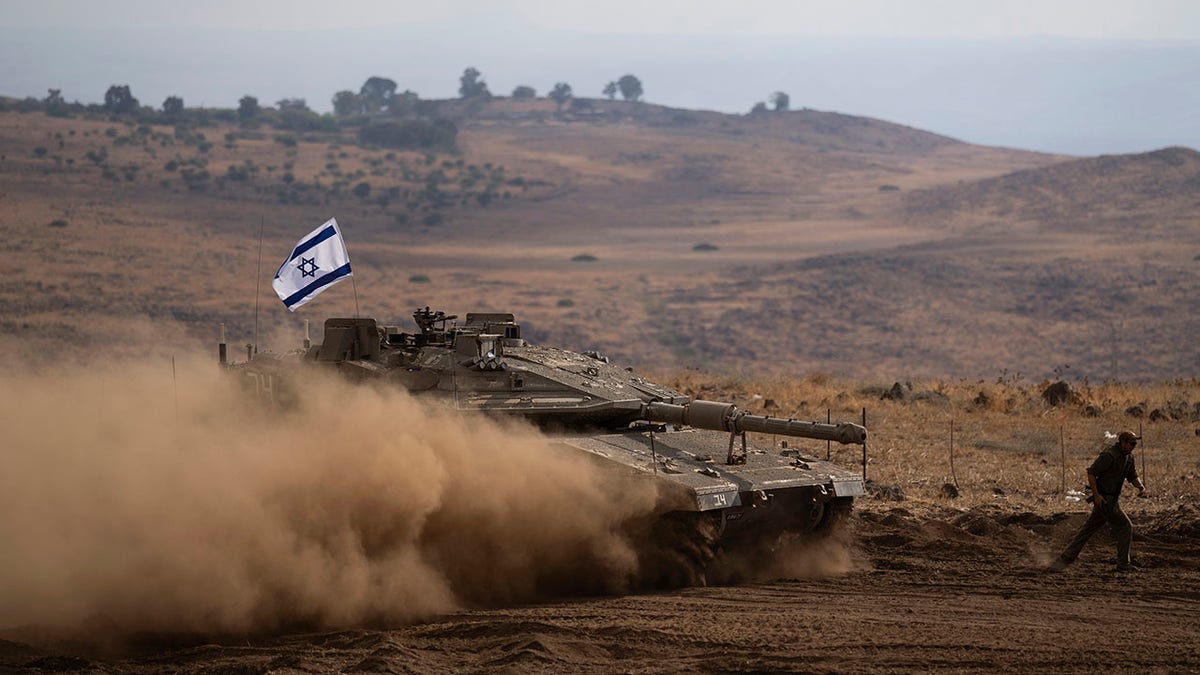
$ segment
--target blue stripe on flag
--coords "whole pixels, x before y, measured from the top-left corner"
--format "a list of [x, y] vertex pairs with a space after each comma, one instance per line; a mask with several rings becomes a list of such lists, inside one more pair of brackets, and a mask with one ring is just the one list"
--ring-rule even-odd
[[351, 274], [351, 265], [348, 263], [341, 267], [323, 276], [294, 293], [283, 301], [286, 306], [290, 309], [293, 305], [302, 300], [307, 296], [314, 293], [325, 286], [334, 283]]
[[337, 234], [334, 226], [330, 226], [321, 231], [316, 235], [308, 240], [297, 245], [290, 256], [277, 271], [276, 278], [286, 265], [294, 259]]

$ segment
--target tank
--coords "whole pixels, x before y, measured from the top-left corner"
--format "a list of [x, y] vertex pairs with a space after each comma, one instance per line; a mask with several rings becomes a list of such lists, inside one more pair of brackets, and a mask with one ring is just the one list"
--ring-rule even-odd
[[292, 397], [292, 375], [305, 366], [332, 369], [352, 380], [393, 385], [467, 413], [522, 416], [540, 426], [556, 444], [589, 457], [631, 478], [656, 481], [663, 506], [639, 536], [645, 568], [655, 570], [650, 581], [659, 585], [704, 584], [718, 561], [768, 555], [783, 537], [822, 537], [865, 491], [861, 476], [798, 448], [788, 439], [807, 439], [864, 445], [868, 430], [853, 423], [832, 424], [751, 414], [731, 403], [693, 399], [666, 386], [648, 380], [594, 352], [579, 352], [527, 342], [512, 313], [467, 313], [464, 320], [427, 307], [414, 312], [415, 333], [366, 318], [330, 318], [325, 321], [323, 342], [284, 354], [257, 353], [248, 345], [246, 362], [226, 364], [224, 339], [220, 348], [221, 362], [253, 395], [274, 404], [287, 405]]

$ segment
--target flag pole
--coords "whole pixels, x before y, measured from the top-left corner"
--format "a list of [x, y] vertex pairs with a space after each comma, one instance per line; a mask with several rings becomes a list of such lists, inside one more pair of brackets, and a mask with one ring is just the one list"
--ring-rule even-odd
[[261, 293], [261, 265], [262, 259], [263, 237], [265, 225], [265, 218], [260, 214], [260, 232], [258, 254], [258, 267], [256, 275], [255, 319], [254, 340], [254, 347], [253, 351], [257, 353], [259, 322], [259, 304]]

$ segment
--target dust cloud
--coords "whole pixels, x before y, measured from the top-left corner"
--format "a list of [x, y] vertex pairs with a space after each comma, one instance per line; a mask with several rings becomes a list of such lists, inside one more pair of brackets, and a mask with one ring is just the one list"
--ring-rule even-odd
[[116, 632], [252, 632], [299, 626], [330, 628], [412, 621], [465, 606], [525, 601], [563, 592], [621, 592], [637, 574], [637, 557], [621, 525], [653, 511], [657, 497], [649, 484], [618, 482], [586, 459], [557, 449], [536, 431], [517, 422], [498, 422], [431, 407], [402, 393], [353, 386], [330, 378], [307, 381], [295, 408], [269, 414], [237, 392], [206, 355], [179, 359], [174, 380], [171, 360], [118, 363], [81, 371], [0, 373], [0, 626], [101, 624]]
[[857, 569], [862, 570], [870, 567], [865, 561], [856, 559], [853, 554], [849, 531], [843, 527], [836, 527], [830, 536], [814, 540], [808, 537], [800, 536], [787, 537], [781, 542], [779, 550], [763, 572], [763, 578], [771, 578], [818, 579], [845, 574]]
[[719, 584], [752, 583], [781, 579], [822, 579], [870, 569], [870, 563], [855, 553], [852, 534], [843, 523], [837, 523], [823, 536], [799, 533], [785, 533], [771, 544], [770, 550], [753, 547], [725, 551], [709, 571], [708, 580]]

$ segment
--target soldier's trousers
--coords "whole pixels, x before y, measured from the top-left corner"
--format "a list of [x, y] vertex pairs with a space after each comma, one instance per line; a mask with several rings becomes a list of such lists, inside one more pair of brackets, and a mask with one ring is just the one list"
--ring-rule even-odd
[[1102, 505], [1094, 506], [1091, 514], [1087, 520], [1080, 528], [1060, 556], [1062, 560], [1068, 563], [1072, 562], [1077, 558], [1086, 542], [1106, 523], [1110, 526], [1117, 543], [1117, 565], [1126, 565], [1130, 563], [1130, 550], [1132, 535], [1132, 523], [1126, 514], [1122, 511], [1117, 498], [1110, 498]]

